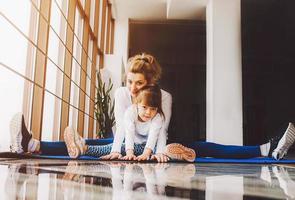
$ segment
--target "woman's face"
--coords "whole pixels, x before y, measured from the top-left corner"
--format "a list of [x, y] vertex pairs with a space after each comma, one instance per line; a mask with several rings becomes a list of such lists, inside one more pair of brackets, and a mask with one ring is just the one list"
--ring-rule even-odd
[[140, 73], [136, 73], [128, 72], [127, 77], [127, 88], [128, 88], [130, 92], [132, 97], [136, 97], [140, 89], [147, 85], [147, 80], [146, 80], [144, 75]]

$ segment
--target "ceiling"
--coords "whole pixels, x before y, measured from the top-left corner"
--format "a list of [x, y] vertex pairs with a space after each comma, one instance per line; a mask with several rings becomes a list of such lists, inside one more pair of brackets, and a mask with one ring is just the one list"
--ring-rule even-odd
[[109, 0], [113, 5], [113, 16], [117, 19], [124, 19], [128, 18], [138, 20], [199, 20], [205, 20], [206, 13], [206, 7], [208, 0]]

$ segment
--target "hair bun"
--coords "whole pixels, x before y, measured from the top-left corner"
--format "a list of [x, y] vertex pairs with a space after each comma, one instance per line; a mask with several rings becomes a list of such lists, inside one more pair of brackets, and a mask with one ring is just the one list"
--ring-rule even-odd
[[153, 58], [154, 57], [148, 54], [142, 53], [140, 57], [141, 60], [148, 63], [152, 64], [154, 60]]

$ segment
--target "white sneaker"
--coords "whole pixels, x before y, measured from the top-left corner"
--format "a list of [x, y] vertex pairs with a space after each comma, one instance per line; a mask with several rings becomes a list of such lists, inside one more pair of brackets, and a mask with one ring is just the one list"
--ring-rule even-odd
[[291, 123], [289, 123], [288, 127], [285, 132], [281, 139], [279, 141], [277, 146], [273, 151], [271, 156], [277, 160], [278, 160], [282, 159], [287, 153], [290, 147], [291, 147], [295, 140], [295, 128], [293, 124]]
[[10, 151], [16, 153], [23, 153], [24, 151], [24, 150], [21, 144], [22, 140], [22, 135], [21, 131], [22, 125], [22, 113], [18, 113], [14, 115], [10, 122], [10, 136], [11, 138]]
[[69, 156], [72, 158], [76, 158], [85, 153], [85, 140], [71, 127], [67, 127], [64, 132], [64, 138]]
[[11, 138], [10, 151], [16, 153], [20, 154], [24, 152], [30, 152], [32, 153], [37, 152], [40, 144], [40, 141], [32, 138], [32, 135], [27, 129], [24, 118], [22, 113], [18, 113], [13, 116], [13, 117], [10, 122], [10, 136]]
[[190, 162], [194, 162], [195, 158], [196, 158], [196, 154], [194, 150], [190, 148], [184, 146], [178, 143], [171, 143], [166, 146], [166, 149], [165, 154], [172, 159], [186, 161]]

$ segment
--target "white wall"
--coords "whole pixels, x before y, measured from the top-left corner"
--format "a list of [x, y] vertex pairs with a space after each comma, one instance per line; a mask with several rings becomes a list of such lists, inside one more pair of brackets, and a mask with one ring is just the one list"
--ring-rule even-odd
[[113, 84], [113, 88], [111, 93], [112, 99], [113, 97], [115, 89], [121, 86], [122, 81], [121, 70], [123, 66], [124, 68], [122, 57], [115, 55], [105, 55], [104, 58], [104, 66], [102, 70], [101, 68], [102, 80], [107, 84], [109, 83], [109, 79], [110, 77]]
[[113, 54], [106, 54], [104, 57], [104, 64], [102, 72], [102, 79], [106, 82], [108, 82], [108, 79], [111, 78], [114, 85], [113, 88], [112, 95], [116, 89], [122, 85], [123, 78], [122, 73], [122, 68], [125, 68], [127, 64], [128, 56], [128, 23], [128, 19], [126, 18], [124, 19], [116, 19], [115, 22], [114, 46], [114, 50]]
[[125, 19], [116, 19], [115, 21], [115, 25], [114, 44], [114, 55], [122, 59], [125, 66], [126, 66], [128, 58], [128, 47], [129, 21], [126, 17]]
[[241, 55], [241, 31], [240, 0], [209, 0], [206, 10], [207, 30], [207, 136], [207, 141], [216, 142], [226, 144], [232, 144], [241, 145], [243, 142], [242, 117], [242, 78]]

